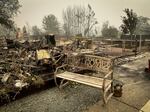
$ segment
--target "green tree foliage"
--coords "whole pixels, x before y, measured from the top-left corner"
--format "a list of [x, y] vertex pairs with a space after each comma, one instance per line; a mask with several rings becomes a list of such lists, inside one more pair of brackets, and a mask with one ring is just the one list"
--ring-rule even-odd
[[124, 12], [126, 15], [127, 16], [123, 16], [122, 19], [123, 24], [120, 26], [122, 32], [125, 34], [133, 35], [134, 31], [135, 31], [138, 19], [137, 14], [135, 12], [134, 13], [132, 9], [128, 9], [128, 8], [124, 10]]
[[150, 35], [150, 23], [149, 25], [150, 18], [145, 17], [141, 16], [139, 17], [138, 18], [137, 26], [135, 32], [135, 33], [139, 35]]
[[18, 12], [18, 10], [20, 7], [19, 1], [17, 0], [1, 0], [0, 3], [0, 24], [6, 26], [8, 28], [12, 28], [14, 23], [13, 18]]
[[57, 34], [59, 33], [59, 23], [57, 19], [54, 15], [50, 14], [50, 15], [44, 17], [43, 22], [43, 27], [46, 32], [46, 33], [50, 33]]
[[102, 32], [102, 36], [105, 37], [110, 38], [114, 38], [118, 37], [118, 31], [119, 33], [118, 29], [113, 26], [109, 26], [109, 22], [107, 21], [103, 23], [103, 26], [101, 32]]
[[32, 33], [34, 36], [38, 36], [42, 34], [41, 30], [36, 26], [33, 26], [32, 29]]
[[0, 39], [2, 35], [3, 36], [4, 36], [8, 38], [8, 37], [11, 38], [16, 36], [16, 34], [13, 28], [13, 30], [11, 29], [9, 29], [1, 25], [0, 26]]

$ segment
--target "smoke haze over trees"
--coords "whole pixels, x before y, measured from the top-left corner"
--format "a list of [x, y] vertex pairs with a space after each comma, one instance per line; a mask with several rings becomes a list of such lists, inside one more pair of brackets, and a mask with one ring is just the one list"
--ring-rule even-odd
[[59, 33], [59, 23], [56, 17], [54, 16], [56, 15], [51, 14], [49, 15], [44, 17], [43, 22], [43, 27], [46, 33], [50, 33], [57, 34]]
[[92, 31], [95, 25], [98, 24], [97, 19], [95, 17], [95, 13], [90, 5], [89, 4], [87, 8], [86, 8], [82, 6], [67, 7], [63, 12], [63, 27], [64, 31], [67, 36], [81, 34], [84, 36], [89, 36], [91, 31]]
[[117, 38], [118, 36], [118, 31], [119, 33], [118, 29], [113, 26], [109, 26], [109, 22], [107, 20], [105, 23], [104, 21], [102, 28], [101, 33], [102, 31], [102, 36], [108, 38]]
[[150, 35], [150, 25], [149, 21], [150, 23], [150, 18], [141, 16], [139, 18], [138, 16], [137, 26], [135, 32], [135, 34], [142, 35]]

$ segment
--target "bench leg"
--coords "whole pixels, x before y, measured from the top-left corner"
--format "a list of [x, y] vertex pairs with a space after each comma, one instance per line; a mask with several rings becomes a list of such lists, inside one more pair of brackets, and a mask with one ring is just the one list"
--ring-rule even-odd
[[112, 84], [108, 86], [103, 89], [103, 99], [104, 105], [108, 103], [108, 101], [113, 95], [113, 84]]
[[63, 78], [60, 83], [59, 88], [61, 89], [69, 83], [68, 81], [64, 83], [65, 80]]
[[54, 81], [56, 86], [59, 87], [58, 85], [56, 76], [54, 74]]
[[61, 89], [69, 83], [68, 81], [64, 83], [64, 81], [67, 81], [63, 79], [61, 79], [61, 80], [59, 84], [58, 85], [57, 79], [54, 75], [54, 81], [56, 86], [60, 89]]
[[103, 93], [103, 102], [105, 106], [107, 103], [107, 98], [106, 95], [107, 97], [107, 93], [104, 88]]

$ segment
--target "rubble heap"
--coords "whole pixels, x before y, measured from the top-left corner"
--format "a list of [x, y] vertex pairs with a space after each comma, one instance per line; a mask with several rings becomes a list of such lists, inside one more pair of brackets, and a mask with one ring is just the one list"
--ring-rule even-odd
[[0, 98], [1, 100], [6, 99], [8, 100], [10, 97], [10, 93], [16, 94], [12, 97], [15, 99], [16, 95], [24, 88], [28, 88], [28, 87], [33, 85], [38, 87], [44, 84], [44, 80], [42, 78], [38, 76], [33, 74], [31, 70], [31, 67], [28, 66], [29, 62], [35, 61], [34, 60], [34, 59], [32, 56], [31, 58], [32, 52], [29, 52], [25, 49], [20, 49], [16, 48], [12, 49], [9, 49], [5, 46], [1, 44], [0, 61]]

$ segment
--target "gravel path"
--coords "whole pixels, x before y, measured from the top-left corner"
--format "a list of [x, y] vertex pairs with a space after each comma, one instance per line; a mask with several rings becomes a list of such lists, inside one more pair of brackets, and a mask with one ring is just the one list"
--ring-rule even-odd
[[77, 84], [75, 85], [65, 87], [63, 90], [60, 91], [57, 87], [45, 90], [39, 93], [28, 96], [21, 99], [13, 102], [5, 106], [0, 107], [0, 112], [78, 112], [87, 108], [87, 106], [92, 105], [97, 102], [100, 98], [100, 90], [90, 87], [82, 85]]

